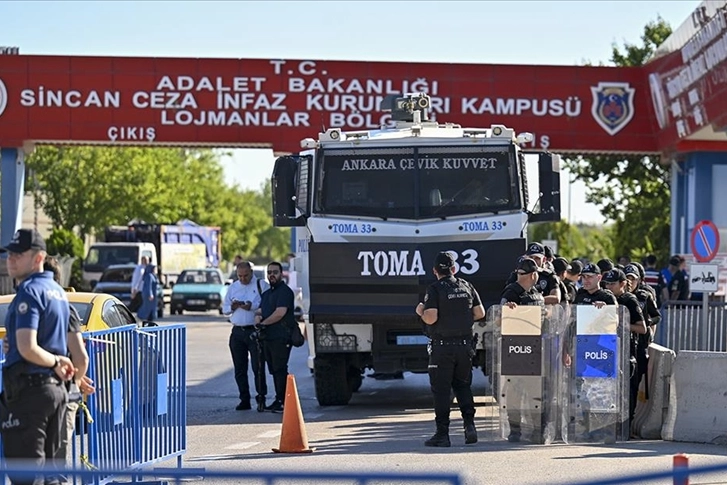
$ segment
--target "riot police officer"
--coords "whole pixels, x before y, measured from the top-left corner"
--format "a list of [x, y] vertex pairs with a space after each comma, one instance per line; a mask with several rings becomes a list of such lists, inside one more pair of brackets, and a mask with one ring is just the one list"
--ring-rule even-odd
[[440, 252], [435, 258], [433, 271], [438, 280], [428, 287], [423, 303], [419, 303], [415, 310], [427, 327], [429, 338], [429, 368], [430, 384], [434, 397], [436, 433], [425, 442], [425, 446], [442, 447], [451, 447], [449, 434], [451, 391], [454, 391], [463, 419], [465, 440], [466, 444], [476, 443], [478, 438], [474, 423], [475, 407], [471, 389], [473, 348], [472, 343], [472, 327], [474, 321], [484, 318], [485, 311], [477, 292], [471, 284], [463, 279], [454, 277], [454, 258], [450, 252]]
[[[502, 292], [500, 304], [509, 306], [511, 308], [521, 305], [531, 306], [536, 305], [541, 307], [545, 305], [544, 296], [534, 287], [538, 280], [538, 265], [532, 258], [520, 258], [516, 271], [517, 275], [517, 282], [507, 285]], [[521, 412], [514, 407], [508, 405], [507, 410], [510, 431], [507, 441], [514, 442], [519, 442], [521, 435]], [[517, 392], [514, 388], [508, 392], [508, 399], [517, 399]], [[540, 441], [540, 436], [534, 436], [530, 438], [536, 441]]]
[[638, 388], [637, 359], [639, 335], [643, 335], [647, 333], [647, 329], [642, 311], [637, 298], [631, 293], [627, 292], [627, 278], [623, 271], [615, 267], [603, 276], [603, 281], [616, 297], [618, 304], [625, 306], [629, 313], [631, 337], [630, 354], [631, 365], [629, 411], [629, 423], [633, 420], [636, 403], [636, 395]]
[[[536, 283], [535, 288], [543, 294], [546, 304], [558, 304], [561, 300], [561, 295], [558, 278], [552, 271], [545, 267], [546, 259], [546, 251], [544, 246], [538, 242], [534, 242], [529, 245], [524, 257], [532, 258], [538, 265], [538, 280]], [[517, 272], [513, 270], [505, 284], [514, 283], [517, 279]]]
[[661, 315], [656, 302], [656, 291], [650, 286], [643, 283], [643, 274], [637, 263], [633, 263], [626, 266], [624, 273], [629, 282], [629, 291], [634, 294], [640, 306], [647, 328], [647, 333], [638, 335], [636, 351], [636, 370], [631, 382], [631, 395], [632, 405], [635, 409], [636, 401], [638, 397], [638, 390], [643, 377], [645, 380], [645, 387], [646, 397], [648, 400], [648, 348], [653, 339], [655, 332], [655, 328], [661, 320]]

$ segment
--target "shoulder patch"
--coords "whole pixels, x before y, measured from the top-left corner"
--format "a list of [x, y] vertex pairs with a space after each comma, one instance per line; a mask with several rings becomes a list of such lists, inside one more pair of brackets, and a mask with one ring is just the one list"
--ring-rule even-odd
[[17, 310], [19, 314], [26, 314], [29, 308], [28, 304], [26, 302], [23, 302], [19, 303]]

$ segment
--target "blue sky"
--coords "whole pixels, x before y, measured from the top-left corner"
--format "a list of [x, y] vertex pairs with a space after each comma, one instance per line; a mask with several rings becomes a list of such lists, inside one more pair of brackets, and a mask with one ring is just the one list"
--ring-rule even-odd
[[[465, 1], [363, 1], [320, 1], [215, 2], [171, 1], [64, 2], [0, 1], [0, 18], [4, 19], [0, 45], [19, 46], [23, 54], [94, 55], [359, 60], [572, 65], [590, 61], [594, 63], [609, 61], [612, 43], [638, 42], [645, 24], [660, 15], [676, 29], [698, 5], [698, 1]], [[273, 153], [263, 150], [239, 150], [223, 163], [229, 181], [246, 188], [257, 188], [271, 174]], [[584, 203], [584, 186], [575, 183], [569, 192], [564, 186], [564, 215], [567, 216], [568, 198], [572, 193], [572, 217], [575, 222], [602, 221], [596, 209]]]

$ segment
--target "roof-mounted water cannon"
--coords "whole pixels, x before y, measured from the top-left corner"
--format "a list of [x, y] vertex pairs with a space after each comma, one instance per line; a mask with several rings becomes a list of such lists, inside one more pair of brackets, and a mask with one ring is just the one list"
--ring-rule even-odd
[[409, 122], [417, 124], [423, 121], [428, 121], [428, 109], [431, 105], [430, 97], [426, 94], [422, 93], [416, 93], [403, 95], [395, 94], [386, 96], [382, 101], [381, 106], [381, 111], [390, 111], [393, 121], [399, 121]]

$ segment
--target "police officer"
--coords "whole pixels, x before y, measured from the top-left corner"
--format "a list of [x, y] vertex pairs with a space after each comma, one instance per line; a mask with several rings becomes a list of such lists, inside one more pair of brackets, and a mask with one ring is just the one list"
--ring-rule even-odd
[[[67, 392], [64, 382], [74, 377], [74, 365], [67, 356], [67, 334], [70, 316], [69, 304], [64, 289], [54, 281], [52, 273], [42, 271], [47, 247], [37, 230], [19, 229], [2, 252], [8, 252], [7, 266], [9, 275], [19, 281], [16, 294], [8, 309], [5, 324], [7, 330], [8, 350], [3, 367], [3, 392], [0, 401], [0, 430], [3, 436], [4, 456], [7, 460], [23, 459], [39, 469], [48, 462], [52, 462], [57, 454], [66, 406]], [[44, 478], [10, 477], [13, 484], [44, 484]]]
[[[540, 306], [544, 306], [544, 296], [534, 287], [538, 280], [538, 265], [532, 258], [521, 258], [516, 269], [517, 275], [517, 282], [507, 285], [502, 292], [500, 304], [514, 308], [519, 305]], [[519, 442], [521, 437], [521, 414], [518, 409], [507, 407], [508, 418], [510, 429], [508, 441], [513, 442]], [[508, 393], [513, 400], [517, 399], [516, 391], [514, 388]], [[531, 438], [535, 441], [540, 441], [540, 436], [535, 435]]]
[[647, 333], [647, 329], [641, 307], [635, 295], [627, 291], [627, 278], [623, 271], [615, 267], [603, 276], [603, 280], [608, 289], [615, 295], [618, 304], [624, 306], [628, 310], [629, 314], [631, 337], [630, 353], [631, 363], [630, 386], [629, 415], [629, 422], [633, 420], [640, 377], [637, 372], [637, 351], [639, 336]]
[[566, 259], [562, 257], [558, 257], [552, 260], [553, 272], [557, 277], [560, 293], [560, 303], [568, 303], [569, 294], [568, 292], [568, 288], [565, 282], [566, 280], [566, 272], [572, 268]]
[[583, 264], [578, 260], [574, 260], [569, 263], [569, 267], [564, 274], [564, 279], [563, 281], [566, 288], [566, 301], [570, 304], [574, 303], [578, 287], [577, 288], [580, 278], [581, 272], [583, 268]]
[[[542, 244], [535, 242], [530, 244], [524, 256], [533, 259], [538, 265], [538, 280], [535, 286], [537, 290], [542, 293], [546, 304], [558, 304], [561, 299], [560, 290], [557, 278], [553, 272], [544, 267], [546, 261], [545, 248]], [[505, 284], [514, 283], [517, 279], [517, 272], [513, 271]]]
[[433, 271], [438, 280], [427, 288], [424, 302], [418, 304], [415, 310], [428, 327], [430, 340], [429, 349], [429, 368], [430, 384], [434, 397], [436, 433], [425, 442], [425, 446], [442, 447], [451, 447], [449, 435], [451, 391], [454, 391], [463, 419], [465, 440], [466, 444], [476, 443], [478, 438], [474, 422], [475, 408], [471, 389], [472, 373], [472, 359], [474, 352], [472, 346], [472, 328], [474, 321], [484, 318], [485, 311], [477, 291], [470, 283], [462, 279], [454, 277], [454, 257], [448, 252], [440, 252], [435, 259]]
[[[573, 304], [578, 305], [586, 305], [591, 304], [601, 308], [606, 305], [617, 305], [616, 297], [607, 289], [602, 288], [602, 278], [599, 266], [590, 263], [585, 266], [581, 272], [582, 287], [576, 293]], [[573, 319], [568, 326], [564, 340], [564, 345], [563, 362], [566, 367], [570, 367], [572, 361], [570, 346], [573, 334], [575, 333], [575, 322]]]
[[642, 274], [639, 270], [637, 263], [631, 263], [625, 267], [625, 275], [629, 282], [628, 288], [630, 292], [634, 294], [640, 306], [647, 328], [647, 333], [638, 335], [638, 339], [636, 351], [636, 371], [631, 383], [632, 387], [631, 392], [631, 397], [634, 407], [638, 396], [638, 388], [643, 377], [645, 381], [646, 398], [648, 399], [648, 348], [653, 339], [655, 333], [655, 329], [661, 319], [661, 315], [655, 300], [656, 292], [651, 286], [642, 282]]

